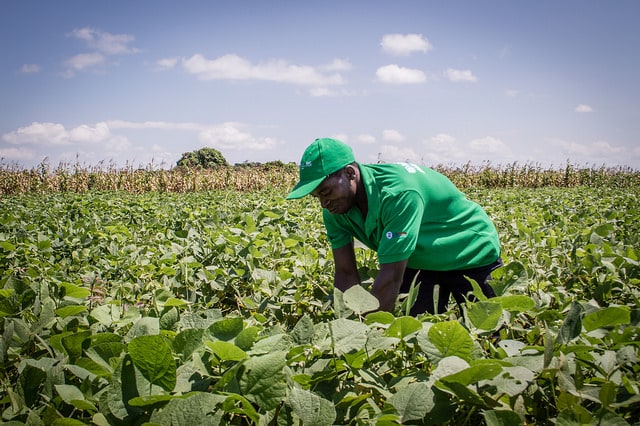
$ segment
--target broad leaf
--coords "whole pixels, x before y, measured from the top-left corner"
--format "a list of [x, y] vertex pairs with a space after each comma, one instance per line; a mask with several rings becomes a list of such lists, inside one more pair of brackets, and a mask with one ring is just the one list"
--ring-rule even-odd
[[628, 324], [631, 322], [631, 316], [629, 308], [626, 306], [610, 306], [585, 315], [582, 322], [585, 329], [589, 331], [604, 327], [612, 327], [612, 326]]
[[434, 394], [430, 386], [424, 382], [414, 382], [402, 388], [388, 399], [387, 403], [391, 404], [396, 410], [400, 416], [403, 423], [409, 421], [423, 419], [434, 407]]
[[[427, 335], [430, 342], [436, 350], [436, 353], [430, 352], [438, 358], [443, 358], [451, 356], [456, 356], [465, 360], [470, 360], [473, 347], [473, 341], [467, 330], [463, 328], [461, 324], [456, 321], [448, 321], [433, 324], [430, 328]], [[425, 348], [425, 351], [429, 351], [429, 348]]]
[[172, 391], [176, 383], [176, 369], [171, 350], [164, 338], [158, 335], [151, 335], [149, 336], [140, 336], [133, 339], [128, 345], [129, 353], [134, 364], [151, 384], [160, 385], [165, 391]]
[[473, 325], [480, 330], [492, 330], [497, 327], [502, 316], [502, 306], [498, 303], [487, 301], [483, 301], [475, 303], [469, 304], [466, 313], [467, 316]]
[[288, 402], [296, 416], [300, 418], [305, 426], [328, 426], [333, 425], [336, 417], [336, 412], [334, 403], [319, 396], [307, 390], [304, 390], [294, 386], [289, 393]]
[[288, 375], [285, 371], [286, 361], [284, 352], [275, 352], [266, 355], [253, 357], [247, 360], [244, 364], [243, 374], [240, 378], [240, 387], [242, 394], [259, 405], [263, 409], [268, 411], [277, 407], [286, 396], [287, 388], [286, 380]]

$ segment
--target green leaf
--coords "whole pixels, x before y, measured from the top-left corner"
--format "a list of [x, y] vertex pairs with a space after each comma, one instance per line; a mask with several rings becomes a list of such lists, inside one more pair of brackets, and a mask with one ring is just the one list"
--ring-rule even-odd
[[447, 376], [440, 378], [441, 381], [448, 384], [452, 382], [455, 382], [466, 386], [477, 383], [482, 380], [491, 380], [502, 371], [502, 366], [496, 362], [484, 362], [479, 364], [473, 365], [463, 370]]
[[395, 317], [392, 313], [384, 311], [376, 311], [378, 312], [373, 312], [366, 315], [365, 320], [365, 324], [370, 325], [375, 324], [388, 325], [392, 323], [395, 319]]
[[82, 305], [70, 305], [55, 310], [56, 314], [62, 318], [64, 318], [78, 314], [86, 311], [86, 306]]
[[491, 299], [492, 302], [499, 303], [503, 309], [512, 312], [525, 312], [530, 310], [535, 307], [535, 302], [531, 297], [523, 295], [503, 295]]
[[[253, 424], [260, 424], [260, 416], [253, 406], [250, 401], [249, 401], [241, 395], [231, 393], [233, 394], [228, 395], [226, 399], [219, 405], [224, 412], [234, 414], [238, 414], [246, 416], [251, 420]], [[239, 402], [240, 406], [237, 405]]]
[[359, 315], [379, 309], [379, 302], [377, 298], [359, 285], [355, 285], [344, 291], [343, 298], [344, 304], [355, 313]]
[[136, 337], [150, 335], [158, 335], [160, 332], [160, 324], [158, 318], [150, 317], [142, 317], [135, 322], [132, 327], [128, 332], [125, 339], [127, 341], [129, 341], [136, 338]]
[[391, 404], [396, 410], [400, 416], [402, 423], [422, 419], [434, 408], [434, 394], [431, 386], [424, 382], [414, 382], [402, 388], [388, 399], [387, 403]]
[[169, 401], [177, 397], [173, 395], [147, 395], [145, 396], [141, 396], [130, 399], [128, 402], [129, 405], [137, 407], [143, 407], [152, 406], [156, 404]]
[[204, 346], [203, 338], [205, 334], [205, 329], [194, 329], [190, 328], [183, 330], [177, 334], [173, 340], [172, 344], [175, 351], [180, 354], [183, 360], [188, 359], [196, 351]]
[[582, 330], [582, 325], [581, 316], [584, 310], [583, 306], [577, 302], [573, 302], [569, 311], [566, 316], [566, 318], [563, 323], [556, 338], [556, 343], [565, 344], [579, 336]]
[[66, 297], [71, 297], [73, 298], [84, 299], [92, 294], [88, 288], [80, 287], [70, 283], [61, 283], [60, 286], [63, 291], [63, 295]]
[[190, 304], [189, 303], [183, 300], [172, 297], [170, 297], [165, 301], [164, 306], [167, 307], [182, 307], [187, 306]]
[[515, 397], [525, 392], [528, 387], [535, 379], [535, 375], [533, 371], [522, 366], [516, 366], [512, 367], [508, 366], [503, 366], [501, 371], [494, 377], [487, 381], [487, 384], [493, 386], [501, 392], [513, 397]]
[[519, 415], [515, 412], [510, 410], [486, 410], [482, 413], [486, 422], [486, 426], [519, 426], [524, 424], [522, 420]]
[[296, 344], [303, 344], [310, 343], [314, 335], [314, 325], [313, 321], [309, 315], [306, 314], [300, 318], [294, 327], [291, 333], [293, 340]]
[[223, 341], [216, 341], [214, 342], [206, 342], [206, 346], [210, 349], [217, 358], [222, 361], [239, 361], [248, 357], [246, 353], [241, 349], [235, 345], [235, 344]]
[[109, 342], [93, 344], [86, 350], [86, 356], [109, 372], [113, 372], [114, 367], [117, 363], [122, 353], [126, 350], [127, 346], [123, 343], [113, 341], [115, 342]]
[[5, 240], [2, 241], [0, 241], [0, 248], [1, 248], [5, 251], [14, 251], [16, 248], [17, 247], [10, 242]]
[[62, 338], [61, 343], [64, 349], [69, 356], [72, 362], [76, 359], [82, 356], [83, 350], [83, 344], [86, 340], [90, 339], [92, 332], [88, 330], [80, 332], [76, 333], [73, 333]]
[[241, 349], [245, 351], [251, 349], [256, 341], [259, 332], [259, 328], [255, 326], [251, 326], [244, 329], [235, 337], [234, 341], [237, 346]]
[[58, 384], [54, 386], [58, 394], [65, 402], [70, 404], [72, 400], [81, 400], [85, 399], [85, 397], [81, 390], [77, 387], [72, 385]]
[[288, 403], [291, 407], [294, 414], [300, 418], [305, 426], [328, 426], [333, 425], [336, 418], [336, 412], [334, 403], [319, 396], [310, 391], [298, 388], [299, 387], [293, 387], [290, 392], [288, 399]]
[[367, 334], [370, 330], [370, 328], [360, 322], [351, 320], [344, 318], [340, 318], [330, 322], [329, 325], [331, 344], [333, 349], [338, 356], [353, 351], [357, 351], [363, 348], [367, 339]]
[[582, 321], [582, 324], [587, 331], [591, 331], [599, 328], [610, 327], [617, 325], [623, 325], [631, 323], [631, 316], [629, 307], [625, 306], [611, 306], [586, 314]]
[[486, 301], [482, 301], [468, 305], [466, 312], [466, 315], [475, 327], [481, 330], [492, 330], [497, 327], [502, 316], [502, 306], [498, 303]]
[[243, 319], [239, 317], [232, 317], [230, 318], [225, 318], [212, 324], [209, 328], [210, 333], [217, 339], [226, 341], [234, 339], [243, 329]]
[[440, 358], [452, 356], [456, 356], [465, 360], [470, 360], [473, 347], [473, 341], [469, 333], [461, 324], [456, 321], [447, 321], [433, 324], [428, 331], [428, 338], [437, 351], [436, 355]]
[[224, 412], [216, 407], [228, 398], [226, 396], [214, 394], [207, 392], [196, 392], [186, 397], [180, 398], [173, 398], [160, 410], [154, 410], [150, 418], [150, 422], [162, 425], [180, 426], [183, 425], [216, 426], [222, 424]]
[[422, 322], [413, 317], [409, 316], [404, 316], [394, 320], [384, 334], [389, 337], [394, 337], [398, 338], [403, 339], [411, 334], [416, 332], [422, 329]]
[[134, 364], [151, 384], [155, 384], [160, 386], [167, 391], [172, 391], [176, 383], [176, 369], [172, 352], [164, 338], [158, 335], [150, 335], [135, 337], [128, 345], [129, 353]]
[[253, 357], [247, 360], [244, 364], [244, 370], [240, 380], [240, 387], [242, 394], [257, 404], [263, 409], [268, 411], [274, 409], [285, 399], [287, 391], [287, 374], [285, 371], [286, 361], [284, 352], [274, 352], [261, 356]]

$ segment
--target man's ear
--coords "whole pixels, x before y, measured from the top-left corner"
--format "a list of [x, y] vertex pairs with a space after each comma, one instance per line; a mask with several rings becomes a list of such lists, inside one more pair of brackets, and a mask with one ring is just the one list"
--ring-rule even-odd
[[356, 172], [353, 165], [347, 165], [345, 168], [346, 173], [349, 180], [351, 180], [355, 179], [356, 175]]

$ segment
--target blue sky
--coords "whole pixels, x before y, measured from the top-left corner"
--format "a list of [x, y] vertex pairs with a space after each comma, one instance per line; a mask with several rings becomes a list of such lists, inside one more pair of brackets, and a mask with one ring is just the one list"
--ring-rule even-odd
[[640, 0], [448, 1], [180, 1], [64, 1], [1, 0], [0, 5], [0, 157], [3, 163], [32, 168], [46, 159], [53, 166], [69, 163], [172, 167], [183, 153], [208, 146], [220, 150], [229, 162], [298, 161], [305, 147], [317, 137], [336, 137], [350, 144], [360, 162], [409, 161], [430, 165], [533, 163], [561, 167], [566, 164], [640, 167], [640, 29]]

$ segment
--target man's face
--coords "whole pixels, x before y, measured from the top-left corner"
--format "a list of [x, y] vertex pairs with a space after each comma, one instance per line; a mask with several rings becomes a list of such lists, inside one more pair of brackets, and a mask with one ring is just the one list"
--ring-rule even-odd
[[348, 166], [329, 176], [310, 194], [319, 199], [322, 207], [327, 209], [331, 214], [344, 214], [355, 205], [355, 194], [356, 188], [355, 179], [350, 178], [350, 174], [347, 168], [352, 166]]

